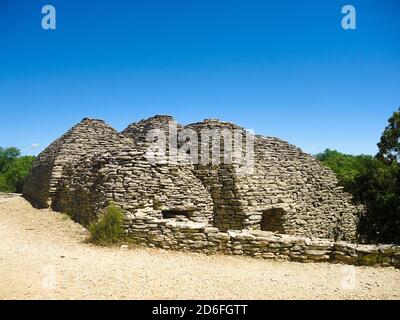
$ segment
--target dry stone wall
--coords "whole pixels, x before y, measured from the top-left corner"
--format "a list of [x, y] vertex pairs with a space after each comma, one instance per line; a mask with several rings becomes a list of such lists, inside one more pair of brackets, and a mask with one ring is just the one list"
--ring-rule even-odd
[[[199, 178], [209, 189], [214, 201], [214, 223], [220, 230], [237, 229], [246, 229], [257, 230], [263, 226], [271, 225], [269, 231], [279, 231], [284, 233], [352, 241], [356, 238], [357, 221], [360, 210], [351, 203], [351, 198], [339, 187], [334, 173], [323, 165], [317, 160], [296, 147], [276, 138], [254, 136], [254, 172], [250, 174], [237, 174], [241, 164], [222, 164], [217, 165], [195, 166], [195, 173]], [[200, 131], [205, 128], [222, 131], [227, 130], [232, 132], [243, 129], [233, 124], [212, 119], [186, 126], [197, 131], [200, 138]], [[242, 137], [243, 145], [241, 153], [246, 153], [245, 140], [246, 133], [242, 131]], [[223, 155], [224, 142], [222, 138], [220, 149]], [[205, 142], [211, 145], [212, 140]], [[268, 217], [273, 219], [266, 221]]]
[[[199, 180], [193, 175], [193, 167], [189, 161], [172, 166], [167, 163], [151, 163], [145, 155], [150, 144], [145, 139], [142, 131], [138, 130], [139, 135], [137, 139], [131, 139], [128, 134], [124, 135], [103, 135], [102, 141], [108, 141], [107, 148], [97, 145], [93, 145], [90, 151], [84, 150], [76, 157], [76, 161], [71, 161], [72, 158], [66, 159], [60, 177], [56, 168], [57, 175], [52, 178], [57, 181], [57, 186], [52, 193], [51, 207], [55, 210], [69, 213], [77, 220], [85, 224], [95, 219], [105, 206], [112, 202], [118, 205], [128, 214], [135, 216], [151, 216], [162, 218], [163, 214], [173, 216], [176, 220], [212, 223], [213, 215], [213, 206], [211, 197]], [[60, 149], [68, 149], [72, 155], [72, 149], [78, 149], [79, 145], [68, 145]], [[83, 139], [87, 134], [85, 130], [78, 130]], [[157, 126], [152, 125], [151, 128], [158, 127], [159, 118], [156, 117]], [[79, 125], [86, 127], [87, 123]], [[94, 124], [98, 120], [92, 120]]]
[[147, 217], [132, 219], [128, 217], [125, 221], [126, 232], [135, 243], [146, 246], [174, 250], [200, 252], [207, 254], [222, 253], [230, 255], [243, 255], [263, 259], [276, 259], [300, 262], [331, 262], [355, 265], [375, 265], [400, 267], [400, 246], [390, 245], [363, 245], [340, 241], [332, 241], [328, 239], [320, 239], [281, 234], [271, 232], [250, 230], [230, 230], [226, 232], [220, 232], [218, 228], [208, 226], [202, 223], [167, 221], [169, 220]]
[[351, 202], [351, 198], [338, 186], [336, 178], [333, 172], [324, 166], [317, 160], [296, 147], [276, 138], [268, 138], [258, 136], [255, 141], [255, 174], [240, 177], [238, 183], [240, 190], [241, 197], [245, 200], [244, 211], [248, 213], [244, 223], [251, 229], [259, 229], [263, 215], [267, 215], [271, 210], [279, 214], [280, 210], [281, 229], [286, 233], [343, 240], [354, 240], [356, 236], [358, 210]]
[[106, 124], [101, 120], [91, 119], [85, 118], [65, 134], [47, 147], [45, 151], [40, 154], [34, 163], [29, 175], [24, 186], [23, 194], [31, 203], [40, 208], [45, 208], [51, 206], [54, 194], [56, 193], [60, 180], [70, 175], [71, 171], [67, 174], [66, 168], [73, 166], [95, 155], [104, 154], [112, 150], [119, 145], [129, 145], [131, 141]]
[[[111, 201], [122, 208], [125, 214], [125, 228], [130, 237], [139, 243], [163, 248], [250, 255], [256, 257], [284, 258], [300, 261], [349, 261], [356, 264], [363, 260], [361, 251], [367, 249], [336, 241], [355, 241], [359, 209], [352, 204], [350, 196], [339, 187], [334, 174], [314, 158], [294, 146], [275, 138], [252, 135], [254, 148], [253, 171], [243, 175], [243, 162], [226, 163], [223, 158], [216, 162], [201, 163], [203, 156], [200, 152], [199, 162], [194, 162], [190, 152], [178, 153], [178, 162], [168, 162], [168, 157], [188, 141], [186, 135], [182, 140], [182, 134], [189, 130], [196, 132], [197, 148], [209, 150], [208, 156], [211, 160], [214, 147], [220, 149], [222, 158], [226, 156], [226, 135], [216, 147], [212, 137], [202, 138], [203, 130], [234, 132], [244, 140], [241, 149], [228, 152], [246, 157], [250, 143], [246, 140], [249, 134], [246, 130], [231, 123], [210, 119], [185, 126], [179, 125], [170, 116], [156, 116], [131, 125], [120, 134], [101, 120], [85, 119], [48, 147], [36, 160], [25, 185], [24, 196], [38, 207], [51, 207], [57, 211], [69, 213], [78, 221], [84, 224], [96, 219]], [[165, 160], [153, 162], [149, 158], [149, 151], [162, 135], [166, 141]], [[385, 247], [376, 247], [370, 252], [379, 260], [384, 256], [397, 261], [393, 250]], [[151, 130], [158, 130], [158, 134], [148, 135]], [[322, 241], [323, 245], [314, 245], [314, 241]], [[309, 238], [320, 238], [325, 240], [313, 240]], [[177, 141], [176, 145], [168, 143]]]

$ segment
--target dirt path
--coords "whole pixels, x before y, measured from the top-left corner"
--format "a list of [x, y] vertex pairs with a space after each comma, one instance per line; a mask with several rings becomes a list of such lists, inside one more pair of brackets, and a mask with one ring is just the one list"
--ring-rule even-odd
[[46, 210], [38, 210], [33, 208], [21, 197], [5, 198], [0, 195], [0, 299], [199, 299], [366, 299], [400, 299], [400, 271], [393, 268], [356, 267], [330, 264], [307, 264], [259, 260], [246, 257], [238, 257], [217, 255], [211, 256], [143, 248], [136, 248], [126, 251], [119, 248], [99, 248], [83, 242], [86, 237], [86, 232], [81, 226], [72, 222], [63, 215]]

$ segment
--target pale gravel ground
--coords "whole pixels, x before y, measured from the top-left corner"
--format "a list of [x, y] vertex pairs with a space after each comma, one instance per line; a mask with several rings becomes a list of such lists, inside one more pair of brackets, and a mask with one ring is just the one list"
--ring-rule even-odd
[[[102, 248], [85, 243], [86, 231], [79, 225], [74, 223], [60, 214], [45, 210], [33, 209], [24, 199], [17, 197], [5, 199], [0, 194], [0, 299], [400, 299], [400, 271], [392, 268], [352, 267], [335, 264], [319, 263], [308, 264], [260, 260], [247, 257], [196, 254], [145, 248], [135, 248], [125, 251], [118, 248]], [[346, 280], [346, 275], [350, 274], [355, 273], [355, 288], [345, 288]]]

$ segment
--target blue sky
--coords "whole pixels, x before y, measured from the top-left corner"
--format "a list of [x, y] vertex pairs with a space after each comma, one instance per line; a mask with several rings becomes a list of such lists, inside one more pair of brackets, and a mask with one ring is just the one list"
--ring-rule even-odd
[[[183, 124], [213, 117], [235, 122], [260, 134], [279, 137], [299, 146], [306, 152], [315, 153], [330, 148], [353, 154], [375, 154], [377, 143], [391, 113], [400, 106], [400, 2], [396, 0], [303, 1], [283, 0], [278, 1], [190, 0], [103, 1], [51, 0], [42, 1], [22, 0], [1, 0], [0, 5], [0, 146], [17, 146], [26, 154], [36, 154], [84, 117], [101, 118], [118, 130], [124, 129], [128, 124], [156, 114], [170, 114]], [[57, 11], [57, 30], [41, 29], [41, 7], [47, 4], [53, 4]], [[357, 10], [357, 30], [341, 29], [341, 7], [351, 3]], [[39, 148], [33, 149], [31, 144], [40, 144]]]

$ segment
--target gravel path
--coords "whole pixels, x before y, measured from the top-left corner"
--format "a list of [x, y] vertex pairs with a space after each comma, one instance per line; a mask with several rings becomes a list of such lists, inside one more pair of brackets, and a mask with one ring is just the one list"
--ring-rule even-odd
[[212, 256], [144, 248], [132, 248], [128, 250], [117, 248], [100, 248], [84, 242], [88, 233], [79, 225], [74, 223], [64, 215], [47, 210], [39, 210], [32, 208], [28, 202], [17, 196], [6, 198], [0, 194], [0, 299], [400, 299], [400, 271], [393, 268], [356, 267], [322, 263], [312, 263], [308, 264], [259, 260], [250, 258], [218, 255]]

